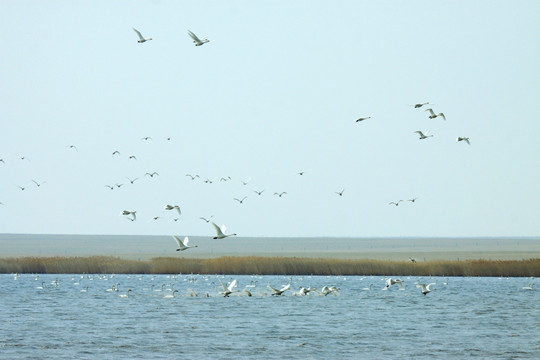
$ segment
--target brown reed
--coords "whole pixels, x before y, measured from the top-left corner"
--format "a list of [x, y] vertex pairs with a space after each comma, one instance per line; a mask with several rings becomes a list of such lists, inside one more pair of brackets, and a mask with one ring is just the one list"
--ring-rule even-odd
[[128, 260], [115, 257], [93, 256], [91, 257], [38, 257], [0, 258], [0, 273], [41, 273], [64, 274], [101, 273], [134, 274], [176, 274], [180, 273], [249, 275], [253, 274], [268, 275], [393, 275], [406, 276], [475, 276], [536, 277], [540, 276], [540, 259], [516, 260], [485, 260], [412, 262], [365, 259], [356, 260], [340, 259], [284, 257], [224, 257], [209, 259], [195, 259], [160, 257], [145, 261]]

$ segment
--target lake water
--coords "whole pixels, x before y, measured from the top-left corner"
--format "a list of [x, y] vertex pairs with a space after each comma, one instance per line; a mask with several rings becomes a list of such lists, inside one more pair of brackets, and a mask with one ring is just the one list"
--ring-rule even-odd
[[[540, 285], [537, 290], [534, 278], [490, 278], [402, 277], [405, 285], [402, 291], [396, 284], [384, 291], [386, 277], [262, 276], [173, 275], [63, 275], [1, 274], [0, 279], [0, 358], [5, 359], [76, 359], [97, 358], [102, 359], [155, 358], [270, 359], [296, 358], [313, 359], [404, 359], [536, 359], [540, 358]], [[306, 296], [292, 296], [301, 286], [322, 289], [325, 285], [339, 287], [339, 293], [326, 296], [313, 292]], [[222, 289], [219, 279], [225, 284], [237, 279], [236, 291], [226, 298], [219, 294]], [[281, 296], [272, 296], [268, 284], [278, 289], [289, 283], [292, 287]], [[432, 292], [424, 296], [417, 287], [417, 283], [433, 283]], [[118, 284], [118, 291], [107, 291]], [[533, 284], [533, 291], [523, 288]], [[246, 286], [253, 296], [247, 297]], [[192, 290], [199, 296], [189, 296]], [[128, 298], [122, 297], [130, 289]]]

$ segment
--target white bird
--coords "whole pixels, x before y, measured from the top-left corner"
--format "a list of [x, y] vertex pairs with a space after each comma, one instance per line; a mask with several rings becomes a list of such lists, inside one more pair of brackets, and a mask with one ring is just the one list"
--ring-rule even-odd
[[224, 297], [228, 297], [233, 291], [234, 293], [233, 289], [236, 285], [237, 282], [236, 279], [234, 280], [226, 287], [220, 279], [218, 278], [223, 288], [223, 291], [219, 293], [223, 294]]
[[435, 119], [435, 118], [440, 116], [441, 117], [445, 120], [446, 120], [446, 118], [444, 114], [442, 113], [435, 114], [433, 110], [434, 109], [429, 108], [424, 111], [429, 111], [430, 113], [429, 119]]
[[190, 248], [199, 247], [196, 245], [192, 246], [188, 246], [189, 240], [190, 239], [186, 236], [183, 241], [178, 237], [174, 235], [173, 236], [173, 237], [178, 245], [179, 248], [175, 250], [178, 251], [183, 251]]
[[144, 42], [152, 40], [152, 38], [144, 38], [142, 35], [137, 29], [133, 28], [134, 32], [135, 31], [139, 38], [138, 43], [144, 43]]
[[360, 122], [371, 118], [373, 117], [369, 116], [367, 117], [361, 117], [356, 120], [356, 122]]
[[321, 290], [321, 293], [326, 296], [332, 293], [335, 295], [337, 295], [337, 293], [339, 290], [340, 289], [334, 286], [329, 287], [325, 285]]
[[387, 289], [391, 286], [395, 284], [398, 284], [401, 288], [403, 281], [400, 279], [392, 279], [390, 278], [386, 280], [386, 284], [385, 288]]
[[199, 39], [194, 33], [189, 30], [188, 31], [189, 36], [193, 39], [193, 41], [195, 44], [195, 46], [201, 46], [205, 43], [208, 43], [210, 40], [205, 37], [203, 39]]
[[457, 137], [457, 142], [464, 141], [469, 145], [470, 145], [469, 137]]
[[119, 297], [123, 298], [127, 298], [129, 297], [129, 293], [133, 290], [129, 289], [128, 289], [126, 293], [127, 294], [120, 294]]
[[425, 139], [429, 137], [433, 137], [433, 134], [429, 135], [426, 135], [429, 133], [429, 129], [425, 134], [421, 131], [420, 130], [416, 131], [413, 132], [419, 134], [419, 139], [422, 140], [420, 139]]
[[171, 210], [176, 209], [181, 216], [181, 211], [179, 206], [177, 205], [168, 205], [168, 203], [165, 207], [165, 210]]
[[122, 213], [122, 215], [128, 216], [131, 215], [132, 217], [132, 219], [130, 220], [135, 221], [136, 219], [136, 211], [123, 210]]
[[225, 224], [221, 226], [221, 228], [217, 226], [214, 222], [211, 222], [211, 223], [215, 229], [217, 234], [213, 239], [222, 239], [230, 236], [234, 236], [238, 235], [236, 233], [230, 234], [225, 234], [226, 228]]
[[241, 200], [237, 198], [234, 198], [234, 200], [238, 201], [241, 205], [247, 197], [248, 196], [244, 196]]
[[165, 295], [164, 298], [175, 298], [176, 294], [179, 291], [175, 289], [172, 292], [172, 294]]
[[287, 284], [287, 285], [280, 289], [276, 289], [269, 285], [268, 286], [273, 292], [272, 296], [279, 296], [283, 295], [283, 294], [286, 290], [290, 289], [291, 284]]
[[535, 290], [533, 289], [533, 285], [532, 283], [527, 286], [523, 287], [522, 286], [522, 290]]
[[435, 283], [431, 283], [426, 286], [425, 284], [417, 284], [416, 287], [421, 288], [421, 291], [423, 295], [425, 295], [430, 292], [431, 292], [430, 286], [433, 285], [435, 285]]

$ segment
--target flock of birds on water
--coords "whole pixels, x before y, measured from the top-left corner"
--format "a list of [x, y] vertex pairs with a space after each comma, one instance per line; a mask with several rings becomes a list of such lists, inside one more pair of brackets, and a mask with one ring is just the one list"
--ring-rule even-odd
[[[211, 221], [213, 215], [208, 218], [204, 217], [200, 217], [200, 219], [211, 225], [215, 232], [213, 239], [223, 239], [232, 236], [237, 236], [236, 232], [227, 234], [225, 225], [218, 226], [215, 222]], [[189, 245], [189, 239], [187, 236], [182, 239], [177, 236], [172, 236], [178, 247], [175, 251], [184, 251], [198, 246], [196, 245]], [[173, 221], [178, 221], [183, 212], [178, 204], [166, 204], [163, 210], [175, 212], [177, 216], [173, 217]], [[201, 46], [211, 41], [206, 37], [199, 38], [194, 32], [188, 30], [188, 35], [196, 46]], [[137, 210], [129, 209], [123, 209], [120, 214], [130, 221], [137, 221]], [[446, 121], [446, 116], [441, 112], [436, 113], [432, 108], [427, 108], [428, 118], [433, 119], [440, 118]], [[202, 180], [205, 184], [211, 184], [215, 181], [208, 178], [203, 178], [198, 174], [188, 174], [184, 175], [194, 181], [198, 179]], [[398, 206], [402, 203], [414, 203], [419, 197], [415, 197], [410, 199], [401, 199], [389, 202], [388, 205]], [[142, 44], [152, 40], [152, 38], [143, 36], [139, 30], [132, 28], [138, 38], [138, 43]], [[419, 135], [419, 140], [425, 140], [435, 136], [427, 131], [417, 130], [413, 132]], [[118, 182], [104, 185], [105, 188], [112, 191], [123, 187], [125, 183]], [[432, 105], [428, 102], [424, 102], [410, 105], [416, 109], [420, 109]], [[160, 177], [157, 171], [150, 171], [141, 176], [142, 177], [149, 178]], [[241, 205], [248, 199], [248, 195], [241, 197], [236, 197], [231, 200]], [[32, 186], [41, 187], [47, 181], [39, 181], [32, 179]], [[130, 177], [125, 177], [132, 186], [136, 181], [140, 181], [140, 177]], [[272, 194], [278, 198], [287, 195], [287, 191], [277, 191]], [[373, 116], [366, 116], [356, 119], [356, 123], [362, 122], [373, 118]], [[462, 141], [470, 145], [469, 137], [460, 137], [457, 138], [458, 143]], [[334, 192], [339, 197], [345, 196], [345, 189], [341, 189]], [[262, 196], [266, 189], [258, 190], [256, 189], [252, 192], [258, 196]], [[121, 156], [120, 150], [114, 150], [111, 154], [113, 158]], [[220, 182], [225, 182], [233, 180], [229, 175], [225, 177], [221, 177]], [[65, 147], [78, 152], [77, 145], [70, 144]], [[25, 191], [29, 185], [16, 185], [21, 191]], [[131, 161], [137, 161], [136, 155], [131, 154], [127, 157]], [[424, 293], [429, 293], [429, 284], [421, 288]], [[140, 139], [143, 141], [151, 141], [152, 137], [146, 136]], [[25, 155], [18, 158], [23, 161], [30, 161]], [[162, 218], [161, 216], [153, 216], [151, 220], [156, 221]], [[251, 178], [247, 180], [241, 180], [242, 184], [246, 185], [250, 182]], [[307, 172], [305, 171], [300, 171], [296, 174], [301, 177]], [[0, 163], [5, 165], [5, 160], [0, 157]], [[170, 136], [165, 139], [170, 142]], [[410, 258], [408, 259], [414, 262], [417, 261]], [[5, 204], [0, 201], [0, 206]]]
[[[50, 282], [43, 281], [39, 275], [33, 275], [35, 281], [41, 285], [36, 286], [36, 290], [57, 289], [64, 286], [75, 286], [80, 287], [80, 293], [86, 293], [92, 289], [96, 292], [118, 293], [119, 297], [126, 298], [132, 293], [149, 293], [167, 298], [174, 298], [178, 296], [193, 297], [204, 297], [257, 296], [261, 297], [268, 296], [339, 296], [342, 290], [336, 285], [324, 285], [319, 289], [306, 285], [294, 286], [299, 290], [293, 291], [292, 282], [305, 281], [310, 278], [299, 277], [295, 280], [292, 276], [287, 283], [278, 286], [267, 283], [266, 287], [258, 282], [265, 277], [252, 275], [251, 280], [242, 287], [236, 279], [223, 283], [224, 276], [216, 275], [169, 275], [165, 277], [171, 281], [160, 285], [153, 284], [135, 291], [129, 285], [124, 289], [114, 274], [83, 274], [79, 276], [72, 276], [70, 282], [56, 278]], [[378, 290], [382, 291], [407, 290], [407, 281], [397, 278], [389, 278], [383, 277], [376, 279], [372, 276], [368, 279], [369, 285], [358, 289], [363, 292]], [[419, 294], [426, 295], [435, 290], [436, 282], [425, 283], [417, 280], [414, 284]], [[142, 275], [123, 275], [122, 278], [143, 280]], [[523, 286], [520, 290], [529, 291], [534, 291], [534, 285], [531, 281], [527, 286]], [[112, 281], [113, 285], [104, 287], [99, 281]], [[444, 287], [448, 287], [450, 282], [448, 277], [441, 282]], [[374, 279], [384, 284], [374, 287]], [[18, 280], [20, 274], [12, 274], [14, 280]], [[149, 276], [152, 283], [156, 280], [154, 276]], [[359, 280], [365, 283], [366, 278], [362, 276]], [[197, 292], [192, 288], [199, 284]], [[210, 291], [200, 290], [203, 286]], [[178, 288], [184, 288], [182, 295]], [[200, 283], [204, 283], [201, 288]]]

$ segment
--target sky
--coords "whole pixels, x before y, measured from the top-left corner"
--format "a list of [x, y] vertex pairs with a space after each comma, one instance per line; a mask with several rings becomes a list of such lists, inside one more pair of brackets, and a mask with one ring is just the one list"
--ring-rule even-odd
[[[199, 218], [208, 217], [239, 236], [332, 237], [385, 237], [540, 236], [540, 91], [539, 1], [291, 1], [5, 1], [0, 2], [0, 124], [0, 233], [75, 234], [214, 235], [212, 226]], [[196, 47], [188, 35], [188, 29], [211, 42]], [[134, 28], [153, 40], [138, 44]], [[137, 211], [136, 222], [120, 215], [123, 210]], [[447, 117], [428, 118], [427, 106]], [[167, 204], [179, 206], [183, 214], [163, 209]], [[417, 130], [434, 135], [420, 141]], [[456, 141], [457, 136], [470, 138], [470, 145]], [[416, 109], [412, 104], [430, 102]], [[194, 181], [185, 174], [199, 174]]]

